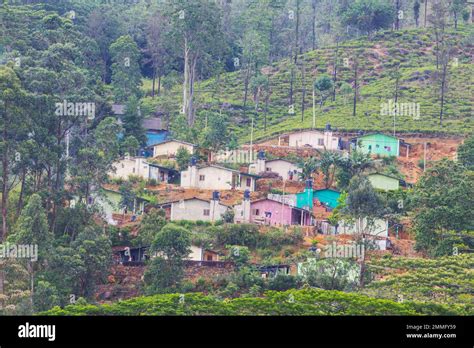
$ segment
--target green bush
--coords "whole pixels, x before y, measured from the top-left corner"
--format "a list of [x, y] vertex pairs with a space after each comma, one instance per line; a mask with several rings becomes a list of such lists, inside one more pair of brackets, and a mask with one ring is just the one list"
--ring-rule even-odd
[[279, 274], [272, 278], [268, 281], [267, 287], [269, 290], [282, 291], [299, 288], [302, 284], [302, 282], [300, 278], [296, 276], [290, 275]]
[[228, 244], [233, 245], [237, 245], [246, 246], [250, 248], [255, 248], [257, 244], [259, 237], [259, 233], [258, 226], [250, 224], [229, 224], [216, 231], [217, 233], [216, 238], [219, 245], [223, 246]]

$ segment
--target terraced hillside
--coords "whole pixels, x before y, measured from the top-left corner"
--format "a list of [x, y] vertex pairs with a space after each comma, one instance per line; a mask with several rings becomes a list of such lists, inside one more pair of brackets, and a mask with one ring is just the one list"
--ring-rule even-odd
[[[340, 44], [338, 48], [337, 94], [335, 102], [330, 96], [320, 108], [318, 96], [316, 107], [316, 128], [322, 128], [328, 123], [341, 130], [353, 131], [364, 130], [376, 130], [393, 131], [393, 115], [381, 115], [381, 104], [393, 99], [395, 94], [395, 66], [400, 62], [398, 103], [420, 103], [420, 117], [400, 116], [395, 118], [396, 131], [467, 134], [474, 130], [474, 86], [473, 82], [474, 70], [474, 26], [468, 25], [456, 30], [448, 30], [448, 36], [453, 46], [448, 73], [448, 81], [443, 121], [440, 125], [439, 114], [440, 107], [439, 98], [440, 86], [436, 66], [434, 33], [430, 30], [420, 29], [378, 32], [370, 41], [365, 38]], [[221, 110], [231, 116], [235, 132], [242, 142], [250, 140], [249, 127], [253, 116], [255, 123], [254, 140], [262, 139], [272, 135], [295, 129], [312, 127], [312, 84], [322, 73], [332, 77], [336, 50], [334, 46], [315, 50], [300, 56], [295, 67], [288, 59], [260, 69], [263, 74], [268, 74], [271, 92], [266, 113], [264, 92], [260, 98], [257, 112], [253, 94], [250, 90], [245, 114], [243, 109], [244, 83], [244, 70], [228, 73], [198, 84], [196, 90], [197, 109]], [[343, 82], [353, 85], [354, 79], [353, 65], [356, 59], [358, 63], [359, 95], [356, 116], [352, 116], [353, 106], [353, 94], [342, 95], [339, 88]], [[290, 90], [292, 68], [294, 73], [293, 96], [294, 114], [290, 114]], [[177, 85], [173, 90], [175, 107], [180, 101], [180, 89]], [[303, 92], [305, 110], [302, 116]], [[264, 122], [267, 113], [267, 126], [265, 131]]]

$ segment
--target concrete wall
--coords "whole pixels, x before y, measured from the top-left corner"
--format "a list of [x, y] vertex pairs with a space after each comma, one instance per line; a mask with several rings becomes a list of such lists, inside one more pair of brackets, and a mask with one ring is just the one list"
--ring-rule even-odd
[[[209, 251], [197, 246], [192, 245], [191, 248], [191, 252], [188, 256], [188, 260], [195, 261], [219, 261], [219, 257], [216, 253], [212, 252]], [[212, 260], [208, 260], [208, 256], [212, 257]]]
[[332, 131], [325, 132], [315, 131], [302, 131], [304, 132], [293, 133], [289, 135], [289, 147], [302, 147], [306, 145], [310, 145], [311, 147], [319, 149], [336, 150], [338, 149], [339, 140], [337, 136], [334, 136]]
[[368, 175], [368, 179], [374, 188], [388, 191], [389, 190], [398, 190], [399, 188], [399, 180], [397, 179], [388, 177], [384, 175], [376, 174], [370, 174], [372, 175]]
[[203, 251], [203, 249], [199, 247], [193, 245], [192, 247], [191, 245], [191, 252], [188, 257], [189, 260], [196, 261], [202, 261]]
[[161, 156], [173, 157], [177, 155], [176, 154], [179, 148], [182, 147], [186, 148], [190, 154], [192, 154], [195, 148], [191, 145], [185, 144], [175, 141], [169, 141], [171, 142], [167, 142], [155, 145], [153, 148], [153, 155], [154, 157]]
[[[192, 199], [188, 200], [184, 200], [179, 202], [173, 202], [171, 208], [171, 214], [170, 218], [172, 221], [181, 220], [188, 220], [195, 221], [199, 220], [206, 221], [215, 221], [221, 219], [222, 215], [226, 212], [228, 208], [221, 204], [217, 203], [213, 213], [211, 205], [212, 201], [210, 202], [200, 200], [196, 199]], [[204, 215], [204, 209], [209, 210], [209, 215]]]
[[251, 205], [250, 200], [246, 199], [244, 199], [241, 203], [234, 206], [234, 223], [250, 223]]

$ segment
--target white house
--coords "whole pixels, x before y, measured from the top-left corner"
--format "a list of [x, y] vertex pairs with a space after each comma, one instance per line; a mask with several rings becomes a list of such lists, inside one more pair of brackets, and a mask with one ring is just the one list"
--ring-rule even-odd
[[297, 165], [287, 160], [283, 159], [266, 160], [264, 152], [260, 151], [257, 156], [257, 162], [249, 165], [249, 173], [254, 174], [260, 174], [264, 172], [272, 172], [276, 173], [285, 180], [298, 180], [298, 173], [302, 171]]
[[116, 178], [127, 179], [131, 175], [138, 176], [145, 179], [149, 179], [149, 165], [144, 157], [126, 157], [112, 164], [113, 169], [107, 174], [112, 178]]
[[183, 220], [197, 221], [200, 220], [213, 222], [222, 219], [222, 216], [230, 207], [219, 202], [218, 196], [214, 193], [214, 198], [210, 200], [207, 200], [199, 198], [192, 198], [175, 201], [162, 205], [164, 206], [170, 204], [170, 221]]
[[187, 149], [190, 154], [194, 154], [193, 153], [196, 147], [195, 145], [190, 143], [174, 139], [170, 139], [160, 143], [153, 146], [153, 157], [175, 157], [177, 152], [179, 148], [183, 147], [183, 148]]
[[219, 256], [217, 252], [200, 247], [193, 245], [191, 247], [191, 252], [188, 257], [187, 259], [191, 261], [219, 261]]
[[318, 149], [335, 150], [339, 150], [339, 137], [335, 136], [329, 128], [324, 131], [310, 130], [293, 133], [289, 134], [289, 147], [300, 147], [309, 146]]
[[184, 188], [195, 188], [213, 190], [232, 190], [230, 189], [255, 191], [257, 176], [252, 174], [244, 173], [217, 165], [209, 165], [201, 167], [198, 167], [194, 158], [193, 158], [187, 170], [181, 172], [181, 181], [180, 186]]
[[154, 179], [160, 182], [168, 182], [170, 178], [177, 174], [177, 171], [158, 165], [152, 163], [148, 163], [144, 157], [126, 157], [112, 164], [113, 169], [108, 173], [109, 177], [114, 178], [129, 179], [127, 178], [131, 175], [137, 176], [146, 180], [150, 179]]

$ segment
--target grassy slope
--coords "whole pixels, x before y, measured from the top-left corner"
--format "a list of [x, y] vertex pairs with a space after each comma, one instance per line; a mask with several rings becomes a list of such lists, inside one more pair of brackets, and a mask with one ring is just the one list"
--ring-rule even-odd
[[[381, 104], [393, 98], [394, 82], [388, 75], [395, 60], [401, 61], [401, 74], [399, 102], [409, 102], [420, 103], [421, 113], [419, 121], [407, 116], [397, 118], [397, 131], [410, 131], [456, 133], [468, 133], [474, 130], [473, 104], [474, 88], [473, 84], [474, 68], [472, 57], [474, 51], [472, 42], [468, 46], [466, 37], [470, 36], [472, 40], [474, 26], [461, 27], [458, 31], [448, 30], [455, 41], [459, 66], [450, 68], [450, 77], [443, 126], [439, 125], [439, 115], [438, 88], [434, 81], [435, 59], [433, 52], [434, 39], [432, 34], [423, 29], [378, 33], [371, 42], [363, 38], [357, 41], [347, 42], [339, 47], [340, 59], [338, 75], [338, 82], [345, 81], [352, 84], [353, 70], [343, 66], [343, 58], [349, 58], [350, 62], [357, 56], [362, 74], [359, 103], [356, 116], [352, 117], [352, 96], [348, 96], [346, 104], [343, 97], [338, 95], [335, 102], [327, 101], [320, 110], [317, 106], [316, 127], [322, 129], [327, 122], [341, 130], [353, 131], [360, 130], [393, 130], [393, 116], [380, 116]], [[310, 128], [312, 123], [311, 96], [312, 81], [322, 73], [331, 74], [335, 47], [327, 47], [306, 53], [298, 59], [305, 64], [306, 108], [303, 121], [301, 118], [302, 81], [300, 68], [296, 71], [295, 94], [295, 115], [288, 115], [290, 80], [290, 63], [287, 59], [273, 64], [270, 80], [272, 91], [268, 116], [268, 126], [266, 131], [263, 130], [263, 99], [260, 103], [260, 112], [256, 115], [252, 95], [249, 96], [248, 111], [245, 117], [242, 111], [243, 101], [243, 73], [239, 71], [221, 75], [219, 79], [211, 79], [198, 84], [196, 94], [199, 108], [205, 107], [217, 110], [222, 103], [232, 104], [225, 112], [231, 114], [234, 130], [242, 142], [250, 139], [248, 128], [251, 116], [256, 117], [255, 139], [260, 139], [294, 129]], [[179, 86], [174, 90], [176, 102], [180, 102]]]

